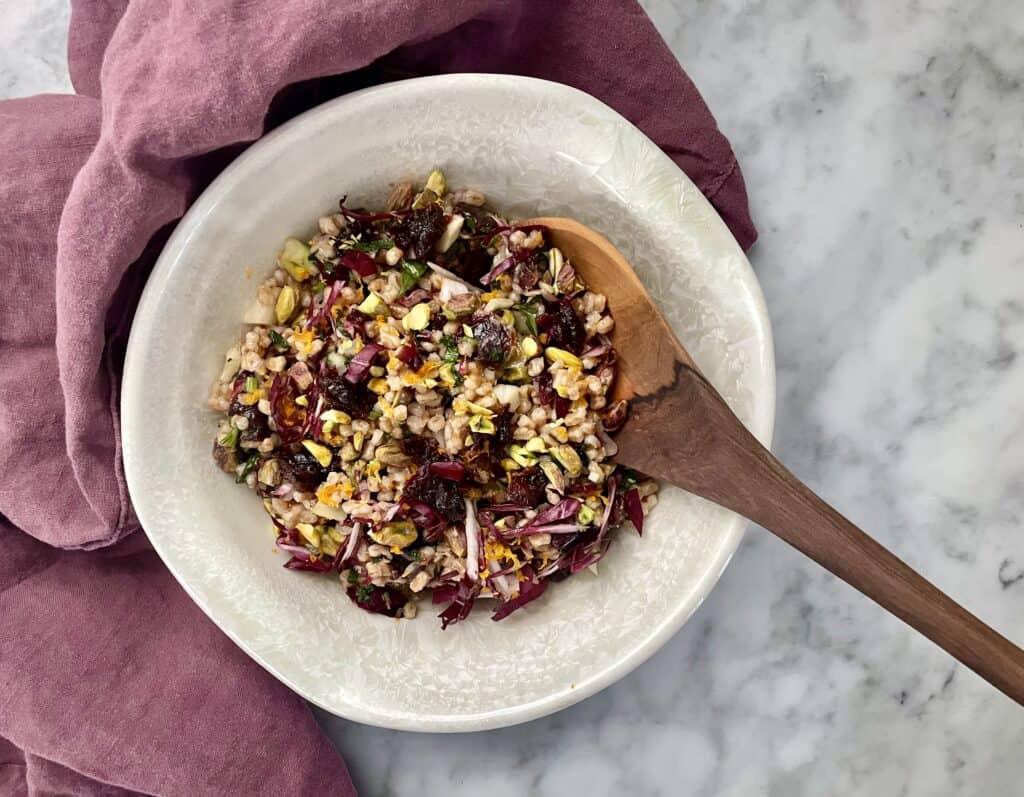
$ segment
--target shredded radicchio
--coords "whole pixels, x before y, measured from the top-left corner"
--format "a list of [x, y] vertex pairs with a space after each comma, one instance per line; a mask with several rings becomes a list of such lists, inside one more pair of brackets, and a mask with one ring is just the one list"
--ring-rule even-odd
[[463, 578], [457, 585], [446, 587], [438, 587], [433, 590], [432, 601], [436, 604], [451, 602], [438, 616], [442, 621], [442, 629], [446, 629], [449, 625], [464, 620], [468, 617], [479, 594], [480, 588], [478, 583], [467, 578]]
[[542, 596], [547, 588], [549, 582], [544, 579], [537, 579], [531, 567], [528, 565], [523, 567], [521, 572], [524, 578], [519, 584], [519, 595], [503, 602], [494, 610], [491, 620], [500, 621], [518, 609]]
[[345, 372], [345, 380], [352, 384], [358, 384], [366, 380], [378, 354], [384, 351], [384, 347], [376, 343], [367, 343], [352, 359]]
[[638, 488], [634, 487], [624, 493], [623, 502], [626, 513], [639, 535], [643, 534], [644, 514]]
[[[316, 279], [291, 282], [302, 321], [265, 328], [274, 357], [285, 361], [285, 367], [255, 371], [227, 368], [217, 390], [231, 394], [213, 452], [222, 468], [258, 491], [278, 531], [277, 543], [290, 570], [340, 574], [349, 597], [364, 611], [396, 617], [406, 614], [407, 603], [431, 592], [444, 628], [466, 619], [481, 596], [493, 602], [492, 620], [501, 620], [544, 594], [549, 585], [600, 562], [613, 542], [610, 530], [627, 518], [642, 536], [644, 502], [633, 474], [608, 467], [618, 448], [610, 435], [626, 422], [628, 403], [608, 403], [616, 373], [616, 351], [606, 336], [591, 334], [576, 307], [585, 288], [567, 250], [562, 258], [534, 234], [544, 227], [509, 224], [478, 204], [471, 190], [446, 195], [443, 176], [435, 172], [418, 194], [408, 183], [396, 186], [383, 213], [348, 207], [345, 199], [314, 241]], [[349, 286], [376, 279], [385, 284], [371, 313], [361, 312]], [[551, 419], [566, 419], [573, 407], [584, 411], [594, 434], [583, 436]], [[372, 524], [352, 522], [349, 503], [375, 504]], [[281, 265], [311, 257], [300, 241], [289, 241]], [[565, 389], [555, 390], [552, 374], [571, 361]], [[368, 564], [387, 560], [391, 569], [386, 584]], [[388, 389], [370, 378], [387, 359]], [[469, 419], [453, 400], [460, 394], [474, 404]], [[418, 597], [412, 590], [412, 582], [431, 576]], [[584, 468], [572, 469], [572, 447]], [[520, 244], [523, 233], [532, 237], [531, 250]], [[303, 518], [288, 529], [280, 518]], [[577, 355], [578, 364], [550, 347]], [[446, 425], [436, 429], [435, 413]]]

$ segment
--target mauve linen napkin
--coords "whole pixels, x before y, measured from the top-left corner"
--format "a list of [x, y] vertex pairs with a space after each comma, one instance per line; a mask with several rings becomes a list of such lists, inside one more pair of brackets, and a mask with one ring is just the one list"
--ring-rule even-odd
[[633, 0], [295, 0], [286, 4], [268, 0], [82, 0], [73, 4], [68, 57], [76, 94], [0, 102], [0, 254], [7, 280], [0, 307], [0, 791], [17, 794], [354, 794], [347, 770], [301, 700], [248, 659], [201, 614], [167, 572], [137, 530], [120, 463], [118, 384], [124, 344], [139, 290], [168, 231], [210, 179], [248, 143], [291, 115], [353, 88], [414, 75], [462, 71], [507, 72], [548, 78], [587, 90], [628, 117], [674, 158], [711, 200], [745, 248], [755, 240], [741, 175], [732, 152], [698, 93]]

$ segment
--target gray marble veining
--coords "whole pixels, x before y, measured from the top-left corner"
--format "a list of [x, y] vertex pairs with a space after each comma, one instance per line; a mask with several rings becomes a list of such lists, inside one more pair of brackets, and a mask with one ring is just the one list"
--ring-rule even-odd
[[[813, 487], [958, 599], [1018, 641], [1024, 640], [1024, 356], [1024, 11], [1018, 3], [940, 0], [895, 3], [721, 0], [715, 3], [645, 0], [644, 5], [705, 96], [741, 158], [761, 239], [751, 253], [773, 320], [780, 375], [776, 453]], [[684, 629], [648, 662], [609, 690], [553, 717], [486, 734], [444, 736], [395, 733], [322, 716], [364, 795], [772, 795], [1006, 795], [1022, 793], [1024, 712], [894, 619], [759, 529], [753, 529], [714, 592]], [[69, 90], [65, 57], [67, 0], [0, 0], [0, 97]]]

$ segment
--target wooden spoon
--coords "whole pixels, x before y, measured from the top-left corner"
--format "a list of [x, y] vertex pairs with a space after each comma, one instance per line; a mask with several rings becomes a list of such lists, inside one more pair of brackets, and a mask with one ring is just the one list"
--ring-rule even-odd
[[547, 227], [547, 241], [563, 250], [588, 287], [605, 295], [616, 323], [614, 335], [620, 369], [613, 397], [630, 399], [630, 419], [616, 436], [619, 462], [733, 510], [769, 530], [910, 625], [1017, 702], [1024, 705], [1024, 651], [979, 620], [833, 509], [788, 471], [742, 424], [694, 363], [624, 257], [607, 239], [576, 221], [560, 218], [536, 218], [524, 223]]

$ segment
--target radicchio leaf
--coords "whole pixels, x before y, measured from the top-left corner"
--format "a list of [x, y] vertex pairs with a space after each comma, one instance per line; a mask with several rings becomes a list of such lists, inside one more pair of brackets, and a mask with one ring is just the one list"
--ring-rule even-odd
[[344, 375], [345, 380], [352, 384], [359, 384], [366, 379], [377, 355], [384, 351], [384, 347], [376, 343], [367, 343], [353, 358], [349, 363]]
[[502, 603], [495, 609], [491, 619], [495, 621], [500, 621], [516, 610], [540, 597], [547, 589], [548, 583], [547, 579], [534, 580], [534, 573], [528, 564], [521, 571], [526, 578], [519, 582], [519, 592], [518, 596]]
[[634, 487], [624, 493], [623, 502], [625, 510], [637, 532], [641, 537], [643, 532], [644, 516], [641, 499], [637, 488]]

